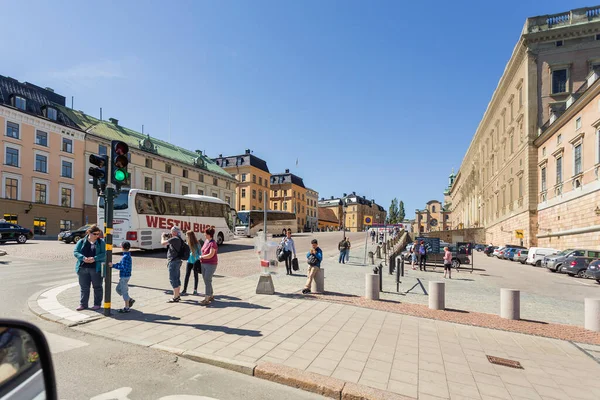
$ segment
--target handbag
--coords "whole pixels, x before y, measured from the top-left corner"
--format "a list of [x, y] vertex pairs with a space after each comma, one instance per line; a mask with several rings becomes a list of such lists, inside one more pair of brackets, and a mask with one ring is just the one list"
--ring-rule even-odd
[[319, 261], [315, 254], [310, 254], [307, 259], [307, 263], [311, 266], [313, 266], [317, 265]]
[[292, 268], [294, 271], [298, 271], [299, 269], [298, 259], [297, 258], [293, 258], [292, 261]]

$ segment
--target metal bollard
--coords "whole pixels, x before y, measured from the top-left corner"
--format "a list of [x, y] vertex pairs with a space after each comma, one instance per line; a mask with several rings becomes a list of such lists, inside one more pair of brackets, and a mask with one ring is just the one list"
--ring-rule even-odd
[[584, 310], [585, 314], [585, 320], [584, 325], [585, 329], [593, 331], [600, 332], [600, 298], [585, 298], [585, 306]]
[[369, 251], [368, 254], [368, 258], [370, 261], [371, 265], [374, 265], [374, 253], [371, 251]]
[[379, 244], [376, 249], [376, 255], [377, 259], [381, 259], [382, 258], [381, 251], [381, 247]]
[[445, 283], [443, 282], [429, 281], [429, 308], [435, 310], [445, 310]]
[[520, 290], [501, 288], [501, 309], [500, 316], [505, 319], [518, 320], [520, 319]]
[[384, 242], [382, 246], [383, 248], [383, 254], [387, 254], [387, 244]]
[[380, 289], [379, 280], [377, 274], [370, 273], [365, 275], [366, 282], [365, 283], [365, 298], [373, 300], [379, 300], [379, 295]]

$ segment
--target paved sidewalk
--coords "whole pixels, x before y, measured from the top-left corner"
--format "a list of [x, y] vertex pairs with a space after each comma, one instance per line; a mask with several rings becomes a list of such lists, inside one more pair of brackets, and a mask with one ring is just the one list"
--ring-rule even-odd
[[[93, 320], [75, 329], [149, 347], [185, 354], [231, 360], [249, 365], [281, 365], [414, 398], [427, 399], [600, 399], [600, 365], [575, 345], [564, 341], [427, 319], [344, 304], [308, 299], [298, 293], [305, 277], [290, 277], [297, 282], [285, 284], [282, 279], [276, 279], [276, 296], [255, 295], [257, 278], [216, 277], [214, 281], [216, 302], [207, 308], [197, 305], [203, 297], [187, 296], [178, 304], [165, 303], [169, 296], [165, 290], [168, 286], [167, 272], [141, 271], [135, 273], [135, 268], [130, 293], [137, 301], [131, 313]], [[60, 304], [71, 309], [77, 307], [78, 287], [65, 288], [56, 298]], [[514, 369], [489, 363], [486, 354], [519, 361], [525, 369]], [[113, 291], [113, 308], [121, 308], [121, 301]], [[94, 316], [100, 315], [91, 311], [83, 314]]]

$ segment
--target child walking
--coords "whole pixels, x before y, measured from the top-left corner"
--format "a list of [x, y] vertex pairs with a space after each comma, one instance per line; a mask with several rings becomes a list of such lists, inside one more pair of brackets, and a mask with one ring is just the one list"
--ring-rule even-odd
[[450, 280], [451, 278], [452, 256], [452, 254], [449, 249], [449, 247], [444, 247], [444, 255], [443, 259], [444, 265], [444, 277], [445, 279], [447, 275]]
[[128, 283], [130, 279], [132, 271], [132, 261], [130, 253], [130, 242], [124, 241], [120, 244], [123, 251], [121, 262], [115, 263], [109, 263], [109, 266], [120, 271], [120, 278], [116, 290], [119, 295], [123, 297], [125, 303], [125, 307], [117, 311], [120, 313], [128, 313], [135, 302], [135, 300], [129, 296], [128, 287]]

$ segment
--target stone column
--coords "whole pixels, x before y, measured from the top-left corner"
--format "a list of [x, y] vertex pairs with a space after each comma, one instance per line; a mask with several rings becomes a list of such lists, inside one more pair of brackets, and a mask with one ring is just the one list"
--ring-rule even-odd
[[584, 325], [585, 329], [593, 331], [600, 332], [600, 298], [585, 298], [585, 323]]
[[324, 291], [324, 268], [319, 268], [318, 267], [317, 272], [311, 285], [311, 292], [316, 293], [323, 293]]
[[501, 288], [501, 310], [500, 317], [513, 320], [520, 320], [520, 290]]
[[445, 282], [429, 281], [429, 308], [435, 310], [445, 310]]
[[365, 275], [365, 298], [372, 300], [379, 300], [379, 275], [377, 274], [370, 273]]

